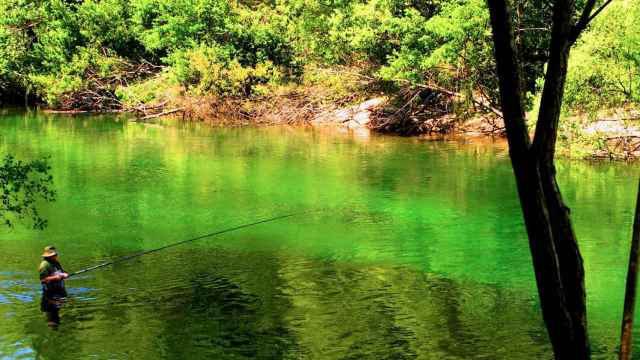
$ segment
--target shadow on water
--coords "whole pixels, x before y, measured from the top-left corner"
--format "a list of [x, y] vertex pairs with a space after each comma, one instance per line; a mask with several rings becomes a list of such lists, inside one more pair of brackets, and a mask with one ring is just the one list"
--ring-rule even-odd
[[[541, 319], [528, 247], [506, 150], [500, 145], [385, 137], [364, 138], [306, 129], [279, 128], [213, 129], [191, 124], [164, 127], [130, 123], [114, 117], [63, 117], [34, 114], [5, 114], [0, 120], [0, 151], [10, 151], [23, 158], [50, 155], [59, 200], [41, 210], [52, 226], [39, 234], [19, 229], [0, 233], [0, 253], [7, 255], [0, 266], [0, 358], [117, 359], [194, 358], [389, 359], [550, 358], [550, 351]], [[559, 180], [572, 210], [586, 265], [590, 323], [595, 359], [615, 357], [632, 215], [636, 167], [563, 162], [558, 165]], [[41, 247], [52, 243], [62, 250], [65, 267], [72, 270], [211, 231], [293, 211], [322, 208], [327, 211], [291, 221], [270, 224], [150, 256], [74, 279], [66, 284], [71, 297], [61, 312], [61, 324], [55, 332], [49, 329], [37, 302], [40, 296], [34, 267]], [[640, 349], [640, 336], [637, 331], [635, 348]]]
[[[69, 283], [70, 301], [62, 310], [62, 322], [56, 332], [48, 328], [44, 317], [28, 311], [17, 320], [24, 322], [34, 356], [45, 358], [122, 358], [261, 359], [284, 358], [332, 359], [497, 358], [542, 358], [549, 355], [545, 332], [533, 299], [497, 286], [458, 281], [400, 266], [375, 266], [260, 253], [251, 253], [226, 250], [184, 249], [170, 256], [144, 260]], [[16, 359], [21, 347], [2, 345], [3, 356], [12, 348]], [[106, 291], [99, 284], [120, 281], [120, 283]], [[94, 289], [86, 292], [73, 290], [78, 286]], [[126, 280], [121, 278], [123, 273], [130, 273]]]

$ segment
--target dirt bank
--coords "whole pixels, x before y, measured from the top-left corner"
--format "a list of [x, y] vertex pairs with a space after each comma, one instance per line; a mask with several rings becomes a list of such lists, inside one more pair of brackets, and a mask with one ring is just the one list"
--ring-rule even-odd
[[[426, 135], [435, 136], [504, 137], [504, 123], [498, 113], [480, 110], [458, 113], [451, 111], [446, 98], [439, 98], [434, 102], [420, 102], [416, 105], [382, 93], [373, 94], [355, 92], [347, 96], [333, 97], [323, 88], [303, 88], [265, 96], [250, 98], [231, 98], [197, 97], [175, 94], [170, 98], [157, 103], [141, 105], [133, 108], [110, 111], [135, 113], [137, 121], [152, 122], [165, 117], [175, 118], [191, 121], [202, 121], [215, 126], [284, 125], [299, 125], [319, 127], [333, 127], [367, 136], [371, 133], [382, 133], [407, 136]], [[622, 159], [626, 160], [640, 158], [640, 112], [625, 111], [611, 116], [594, 120], [584, 116], [565, 119], [559, 135], [558, 154], [563, 157], [573, 158]], [[52, 112], [76, 114], [84, 111]]]

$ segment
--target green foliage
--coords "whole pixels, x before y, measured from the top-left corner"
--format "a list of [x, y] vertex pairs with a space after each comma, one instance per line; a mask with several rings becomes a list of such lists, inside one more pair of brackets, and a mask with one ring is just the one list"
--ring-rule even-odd
[[[491, 34], [485, 0], [445, 1], [436, 0], [426, 1], [370, 0], [366, 1], [335, 2], [328, 6], [321, 1], [305, 1], [303, 5], [296, 2], [287, 7], [288, 14], [300, 19], [294, 22], [300, 39], [298, 50], [307, 58], [331, 64], [370, 66], [379, 79], [401, 85], [431, 84], [469, 95], [475, 94], [483, 96], [494, 102], [498, 102], [497, 84], [494, 69]], [[525, 56], [525, 79], [528, 91], [535, 92], [535, 80], [541, 76], [544, 59], [544, 50], [548, 37], [545, 33], [534, 33], [527, 30], [519, 33], [518, 40]], [[526, 2], [517, 1], [525, 16], [515, 19], [520, 29], [538, 29], [548, 21], [550, 11], [539, 1]]]
[[258, 63], [254, 66], [243, 66], [237, 58], [231, 57], [232, 50], [227, 47], [202, 45], [195, 48], [174, 52], [170, 58], [171, 72], [176, 80], [195, 95], [218, 94], [225, 94], [234, 96], [241, 95], [247, 96], [254, 93], [254, 85], [262, 84], [272, 81], [278, 81], [282, 75], [270, 60]]
[[566, 105], [570, 108], [594, 113], [597, 109], [618, 107], [632, 103], [640, 103], [640, 22], [640, 2], [613, 2], [599, 17], [595, 19], [589, 30], [580, 40], [570, 59], [570, 66], [565, 93]]
[[212, 41], [225, 34], [227, 21], [232, 17], [229, 1], [220, 0], [135, 0], [130, 2], [132, 20], [135, 34], [148, 51], [170, 52], [174, 50], [192, 46], [203, 41]]
[[77, 47], [75, 52], [67, 62], [61, 64], [57, 72], [38, 72], [30, 74], [27, 77], [32, 92], [49, 105], [54, 107], [63, 106], [63, 101], [68, 108], [74, 101], [73, 95], [77, 93], [92, 94], [97, 97], [102, 96], [111, 99], [118, 85], [126, 84], [131, 77], [136, 78], [135, 70], [127, 60], [117, 55], [113, 50], [94, 47]]
[[427, 19], [415, 9], [406, 10], [403, 18], [395, 18], [390, 22], [391, 32], [398, 40], [400, 47], [389, 58], [388, 64], [380, 70], [381, 75], [388, 79], [402, 79], [424, 83], [434, 83], [455, 90], [472, 90], [475, 85], [483, 85], [486, 89], [495, 88], [491, 42], [491, 33], [487, 30], [488, 22], [488, 14], [485, 8], [485, 2], [481, 0], [472, 0], [464, 3], [449, 3], [443, 6], [439, 14]]
[[[481, 96], [497, 105], [498, 98], [488, 14], [484, 0], [282, 0], [268, 1], [184, 0], [101, 0], [74, 1], [54, 0], [0, 0], [0, 100], [23, 99], [25, 95], [53, 107], [114, 107], [160, 98], [165, 86], [178, 86], [190, 95], [247, 96], [269, 92], [271, 87], [300, 83], [313, 76], [304, 70], [346, 66], [373, 77], [390, 89], [421, 84], [435, 85], [463, 94], [465, 99]], [[640, 18], [638, 2], [621, 2], [613, 4], [596, 19], [573, 53], [567, 87], [566, 103], [571, 110], [618, 106], [640, 101], [640, 31], [636, 19]], [[523, 77], [530, 100], [540, 91], [536, 81], [542, 77], [550, 31], [550, 2], [542, 0], [516, 0], [516, 38], [523, 64]], [[97, 99], [81, 102], [90, 92]]]
[[6, 225], [10, 227], [14, 226], [16, 220], [30, 219], [33, 223], [33, 229], [44, 229], [47, 225], [47, 221], [41, 217], [36, 207], [37, 200], [50, 201], [55, 201], [55, 192], [52, 188], [53, 177], [50, 174], [50, 168], [47, 159], [42, 159], [25, 162], [16, 159], [10, 155], [6, 155], [0, 165], [0, 220]]
[[10, 1], [2, 0], [0, 4], [0, 42], [0, 86], [1, 94], [12, 94], [28, 88], [27, 76], [37, 68], [52, 68], [57, 64], [60, 56], [66, 46], [57, 46], [65, 43], [66, 36], [58, 31], [53, 26], [59, 25], [61, 19], [56, 19], [56, 15], [60, 15], [59, 2], [49, 2], [45, 5], [41, 3], [27, 0]]
[[53, 107], [77, 104], [69, 99], [89, 92], [112, 99], [118, 94], [133, 93], [119, 89], [133, 81], [144, 80], [149, 74], [130, 76], [136, 64], [152, 63], [172, 66], [166, 73], [173, 74], [176, 81], [187, 86], [195, 94], [236, 95], [249, 95], [258, 89], [258, 85], [299, 76], [302, 66], [294, 51], [287, 33], [287, 19], [270, 7], [260, 7], [256, 10], [222, 0], [114, 0], [75, 2], [48, 0], [36, 2], [0, 0], [0, 98], [7, 98], [13, 93], [27, 93]]
[[121, 56], [133, 58], [149, 55], [137, 36], [134, 28], [135, 24], [131, 12], [130, 2], [123, 0], [89, 0], [81, 3], [77, 10], [77, 21], [82, 41], [85, 47], [100, 49], [108, 49], [112, 52]]

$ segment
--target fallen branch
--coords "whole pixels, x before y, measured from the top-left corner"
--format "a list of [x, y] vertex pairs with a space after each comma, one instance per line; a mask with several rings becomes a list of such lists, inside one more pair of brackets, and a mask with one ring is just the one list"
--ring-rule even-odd
[[42, 110], [44, 113], [57, 114], [67, 114], [71, 115], [78, 114], [91, 114], [112, 113], [120, 113], [129, 112], [128, 110], [122, 109], [116, 109], [94, 110], [57, 110], [46, 109]]
[[606, 140], [623, 140], [635, 138], [640, 139], [640, 135], [621, 135], [617, 136], [611, 136], [606, 138]]
[[178, 108], [170, 110], [155, 114], [151, 115], [143, 116], [145, 117], [140, 118], [140, 120], [146, 120], [160, 117], [176, 113], [181, 111], [185, 111], [183, 107], [179, 107], [181, 108]]
[[137, 113], [139, 117], [149, 116], [151, 112], [156, 113], [162, 112], [168, 101], [163, 101], [156, 104], [149, 105], [143, 103], [139, 105], [134, 107], [130, 107], [126, 109], [129, 112], [133, 112]]
[[[463, 94], [453, 91], [447, 89], [437, 85], [431, 84], [413, 84], [409, 81], [404, 79], [396, 79], [398, 78], [392, 80], [406, 83], [410, 85], [430, 90], [439, 92], [458, 98], [462, 98], [466, 97]], [[501, 118], [503, 118], [503, 115], [501, 111], [494, 107], [485, 99], [479, 99], [472, 96], [471, 101], [480, 106], [492, 112]]]
[[[479, 99], [472, 96], [471, 99], [474, 103], [492, 112], [501, 118], [503, 118], [502, 112], [494, 107], [485, 99]], [[416, 86], [421, 87], [428, 89], [445, 93], [445, 94], [459, 98], [463, 98], [465, 96], [459, 93], [449, 90], [436, 85], [417, 84]]]
[[625, 121], [640, 120], [640, 116], [636, 116], [638, 117], [619, 118], [606, 118], [596, 119], [596, 121]]

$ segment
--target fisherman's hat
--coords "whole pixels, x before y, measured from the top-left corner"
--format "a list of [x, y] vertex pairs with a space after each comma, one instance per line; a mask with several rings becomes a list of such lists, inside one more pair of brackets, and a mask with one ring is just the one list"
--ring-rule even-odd
[[53, 246], [46, 246], [42, 255], [42, 257], [49, 257], [56, 256], [57, 254], [56, 248]]

